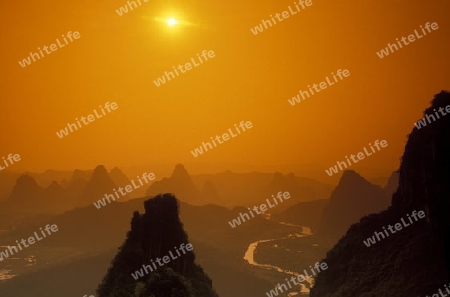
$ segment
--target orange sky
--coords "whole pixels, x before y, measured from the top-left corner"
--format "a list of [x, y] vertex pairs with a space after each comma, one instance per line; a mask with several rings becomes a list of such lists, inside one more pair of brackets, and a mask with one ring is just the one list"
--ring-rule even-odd
[[[127, 3], [123, 0], [99, 1], [4, 1], [0, 4], [1, 18], [1, 60], [2, 69], [0, 109], [0, 157], [19, 152], [22, 158], [11, 170], [30, 170], [91, 168], [98, 164], [124, 166], [185, 162], [269, 164], [321, 163], [327, 169], [348, 154], [360, 152], [363, 147], [377, 139], [388, 140], [389, 147], [351, 167], [356, 170], [366, 167], [396, 168], [402, 154], [407, 136], [435, 93], [449, 88], [450, 19], [448, 15], [450, 3], [445, 1], [314, 1], [312, 6], [255, 36], [249, 30], [271, 15], [285, 10], [295, 1], [160, 1], [152, 0], [120, 17], [115, 10]], [[251, 121], [254, 128], [195, 159], [189, 152], [212, 136], [222, 134], [242, 120]], [[321, 82], [326, 76], [340, 68], [350, 70], [351, 76], [304, 101], [292, 107], [287, 101], [308, 85]], [[55, 133], [77, 117], [86, 116], [107, 101], [118, 103], [118, 109], [60, 140]], [[68, 31], [80, 31], [81, 38], [23, 69], [17, 62], [44, 45], [49, 45]], [[438, 22], [439, 29], [383, 59], [374, 54], [396, 39], [408, 35], [427, 22]], [[183, 64], [204, 50], [214, 50], [214, 58], [157, 88], [152, 81], [176, 65]], [[154, 21], [155, 17], [165, 18], [171, 16], [184, 20], [191, 25], [170, 27]]]

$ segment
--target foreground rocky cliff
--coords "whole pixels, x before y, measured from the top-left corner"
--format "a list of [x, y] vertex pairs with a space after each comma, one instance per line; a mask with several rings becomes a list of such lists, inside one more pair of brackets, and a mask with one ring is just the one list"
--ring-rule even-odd
[[131, 223], [131, 231], [127, 233], [127, 238], [113, 261], [109, 270], [98, 290], [98, 297], [214, 297], [218, 297], [212, 288], [212, 281], [195, 262], [195, 255], [189, 242], [187, 235], [179, 218], [179, 204], [176, 198], [170, 194], [164, 194], [145, 201], [144, 205], [145, 209], [145, 214], [134, 213]]
[[[392, 199], [392, 206], [387, 210], [379, 214], [369, 215], [349, 228], [346, 234], [328, 254], [324, 260], [330, 268], [319, 275], [310, 297], [334, 297], [355, 296], [359, 297], [382, 296], [398, 297], [421, 296], [438, 296], [439, 288], [445, 295], [445, 287], [449, 281], [449, 254], [450, 198], [450, 115], [443, 116], [439, 111], [439, 117], [419, 129], [415, 127], [409, 137], [402, 160], [399, 172], [399, 187]], [[425, 217], [384, 238], [379, 234], [380, 240], [368, 247], [363, 241], [373, 236], [375, 231], [383, 233], [383, 228], [400, 223], [402, 218], [408, 223], [407, 216], [414, 211], [424, 211]], [[425, 114], [433, 114], [450, 104], [450, 93], [442, 92], [434, 97], [431, 107], [426, 110]]]

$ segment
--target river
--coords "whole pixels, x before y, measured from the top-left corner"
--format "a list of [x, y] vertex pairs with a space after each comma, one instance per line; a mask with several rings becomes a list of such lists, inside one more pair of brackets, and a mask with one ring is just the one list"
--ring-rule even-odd
[[[310, 288], [313, 283], [313, 279], [294, 271], [286, 270], [274, 265], [257, 263], [254, 259], [254, 255], [256, 250], [259, 243], [269, 242], [277, 240], [296, 238], [312, 235], [311, 229], [308, 227], [301, 226], [280, 222], [280, 224], [298, 227], [302, 229], [300, 233], [291, 233], [285, 237], [274, 239], [265, 239], [259, 240], [250, 244], [247, 249], [244, 256], [244, 260], [248, 262], [251, 265], [263, 269], [275, 270], [275, 271], [291, 276], [303, 276], [303, 277], [309, 285]], [[304, 283], [299, 284], [298, 292], [296, 291], [288, 293], [288, 296], [295, 296], [299, 294], [309, 294], [309, 289]]]
[[[26, 268], [34, 266], [36, 263], [36, 259], [34, 255], [27, 255], [22, 257], [11, 256], [7, 258], [3, 258], [0, 262], [0, 281], [11, 279], [17, 276], [18, 271], [21, 271]], [[9, 246], [1, 246], [0, 244], [0, 249], [3, 253], [5, 249], [6, 251]]]

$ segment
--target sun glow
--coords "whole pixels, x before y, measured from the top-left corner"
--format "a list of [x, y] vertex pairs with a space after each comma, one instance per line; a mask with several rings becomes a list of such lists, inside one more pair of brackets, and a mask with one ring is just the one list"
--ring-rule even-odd
[[173, 26], [179, 23], [178, 22], [177, 20], [173, 18], [169, 18], [167, 21], [167, 23], [169, 26]]

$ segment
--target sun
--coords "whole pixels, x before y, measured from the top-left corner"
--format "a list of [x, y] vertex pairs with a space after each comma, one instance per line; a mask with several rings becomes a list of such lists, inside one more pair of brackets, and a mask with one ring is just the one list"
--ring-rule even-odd
[[167, 21], [167, 23], [169, 26], [173, 26], [179, 23], [178, 22], [177, 20], [173, 18], [169, 18]]

